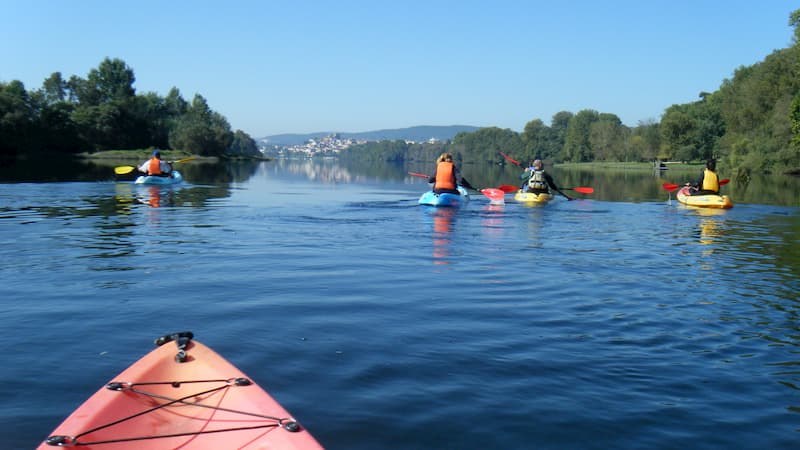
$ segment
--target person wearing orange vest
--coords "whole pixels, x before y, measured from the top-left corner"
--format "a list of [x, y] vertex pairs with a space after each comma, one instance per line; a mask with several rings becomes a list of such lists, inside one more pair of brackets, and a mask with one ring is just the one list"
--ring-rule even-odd
[[137, 167], [139, 171], [144, 173], [149, 176], [158, 176], [167, 177], [171, 176], [172, 168], [169, 162], [161, 160], [160, 151], [156, 150], [152, 154], [152, 158], [146, 161], [141, 166]]
[[720, 187], [718, 174], [716, 172], [716, 163], [714, 159], [709, 159], [706, 164], [706, 167], [701, 174], [697, 182], [692, 185], [690, 189], [690, 195], [700, 195], [719, 194]]
[[459, 185], [469, 189], [475, 189], [462, 176], [460, 172], [453, 162], [452, 154], [448, 153], [442, 153], [437, 160], [437, 164], [435, 173], [429, 177], [429, 182], [434, 183], [433, 188], [434, 193], [438, 194], [445, 193], [460, 194], [457, 188]]

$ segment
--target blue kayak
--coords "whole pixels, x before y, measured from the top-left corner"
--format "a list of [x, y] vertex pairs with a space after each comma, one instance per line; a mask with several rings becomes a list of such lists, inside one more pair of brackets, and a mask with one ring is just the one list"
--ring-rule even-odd
[[469, 195], [465, 188], [458, 186], [458, 190], [461, 194], [444, 193], [440, 194], [436, 194], [432, 191], [427, 191], [420, 197], [419, 202], [420, 205], [453, 207], [457, 207], [469, 201]]
[[171, 185], [181, 183], [183, 180], [182, 176], [179, 171], [173, 170], [170, 177], [164, 176], [140, 176], [135, 180], [134, 184], [157, 185]]

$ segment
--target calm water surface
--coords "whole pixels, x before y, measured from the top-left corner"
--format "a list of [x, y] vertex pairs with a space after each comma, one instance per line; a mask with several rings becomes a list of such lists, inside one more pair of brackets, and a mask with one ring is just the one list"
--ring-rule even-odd
[[0, 184], [0, 357], [0, 433], [4, 449], [31, 449], [88, 396], [152, 348], [154, 337], [188, 329], [275, 395], [328, 449], [506, 448], [796, 448], [800, 438], [800, 217], [797, 206], [741, 203], [726, 212], [682, 208], [657, 188], [634, 201], [609, 201], [603, 194], [570, 203], [561, 198], [544, 207], [526, 207], [511, 200], [499, 207], [478, 194], [461, 210], [433, 210], [416, 205], [427, 184], [411, 177], [386, 182], [318, 166], [263, 163], [245, 177], [233, 172], [226, 183], [188, 176], [184, 186], [159, 189], [134, 186], [128, 182], [98, 181]]

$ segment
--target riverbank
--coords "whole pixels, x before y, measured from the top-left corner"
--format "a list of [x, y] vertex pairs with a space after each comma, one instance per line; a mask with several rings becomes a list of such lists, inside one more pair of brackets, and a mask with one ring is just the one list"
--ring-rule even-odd
[[[144, 161], [151, 157], [153, 149], [138, 149], [134, 150], [110, 150], [91, 153], [87, 152], [76, 154], [80, 158], [96, 162], [109, 161], [119, 162], [122, 161]], [[218, 156], [202, 156], [183, 151], [171, 150], [160, 150], [161, 156], [163, 160], [173, 161], [192, 157], [195, 162], [216, 163], [222, 160], [243, 160], [266, 161], [271, 161], [273, 158], [265, 157], [231, 156], [216, 157]]]
[[[652, 162], [615, 162], [599, 161], [597, 162], [563, 163], [554, 164], [555, 167], [586, 170], [606, 170], [610, 169], [619, 170], [645, 170], [652, 171], [657, 169]], [[700, 170], [704, 166], [704, 162], [695, 162], [691, 163], [675, 162], [664, 162], [664, 168], [659, 170], [693, 171]]]
[[[143, 161], [151, 157], [153, 149], [138, 149], [136, 150], [110, 150], [90, 153], [86, 152], [77, 154], [78, 157], [83, 159], [97, 161], [109, 160], [118, 161], [140, 160]], [[200, 160], [208, 160], [208, 162], [215, 162], [219, 159], [216, 157], [201, 157], [184, 151], [164, 150], [160, 150], [163, 160], [176, 160], [191, 157]]]

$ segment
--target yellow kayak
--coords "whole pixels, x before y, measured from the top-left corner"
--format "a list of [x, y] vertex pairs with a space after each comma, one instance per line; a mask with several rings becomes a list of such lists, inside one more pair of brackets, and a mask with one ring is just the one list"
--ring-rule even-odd
[[541, 204], [545, 204], [554, 198], [553, 194], [545, 193], [541, 193], [523, 192], [520, 190], [514, 195], [514, 200], [521, 203], [535, 204], [533, 203]]
[[716, 194], [700, 195], [689, 195], [689, 186], [685, 186], [678, 191], [676, 196], [678, 201], [684, 204], [691, 206], [711, 208], [729, 209], [733, 207], [733, 203], [727, 195]]

